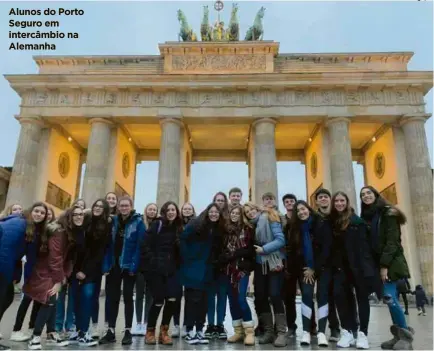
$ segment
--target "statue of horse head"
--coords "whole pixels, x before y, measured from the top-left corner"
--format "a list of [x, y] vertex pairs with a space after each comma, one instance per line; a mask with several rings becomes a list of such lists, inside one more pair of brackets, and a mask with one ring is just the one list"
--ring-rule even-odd
[[262, 6], [258, 12], [257, 15], [261, 20], [264, 16], [266, 8]]
[[177, 12], [178, 21], [185, 21], [186, 19], [186, 18], [182, 10], [180, 8]]

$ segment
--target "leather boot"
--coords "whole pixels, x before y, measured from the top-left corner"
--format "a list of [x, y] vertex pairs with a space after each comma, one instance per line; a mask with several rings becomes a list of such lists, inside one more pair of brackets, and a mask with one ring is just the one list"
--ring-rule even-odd
[[381, 348], [385, 350], [393, 350], [394, 345], [398, 342], [398, 338], [397, 333], [398, 333], [398, 329], [397, 325], [393, 325], [390, 327], [390, 331], [393, 336], [393, 338], [389, 340], [384, 342], [381, 344]]
[[145, 339], [145, 344], [151, 345], [155, 345], [156, 343], [155, 332], [155, 328], [152, 328], [148, 327], [146, 332]]
[[411, 328], [405, 329], [401, 328], [397, 328], [397, 334], [398, 340], [393, 347], [393, 350], [413, 350], [412, 346], [414, 330]]
[[277, 336], [274, 342], [274, 346], [277, 347], [285, 347], [287, 344], [286, 334], [287, 332], [287, 326], [286, 315], [284, 314], [275, 314]]
[[173, 345], [173, 342], [168, 332], [169, 330], [169, 326], [167, 325], [163, 325], [160, 327], [159, 342], [160, 344], [165, 345]]
[[242, 320], [234, 320], [233, 322], [234, 334], [226, 340], [230, 343], [237, 343], [243, 341], [244, 337], [244, 331], [242, 323]]
[[258, 342], [259, 340], [259, 344], [269, 344], [273, 343], [274, 339], [274, 332], [273, 317], [271, 313], [264, 313], [260, 315], [262, 316], [261, 317], [264, 333], [263, 331], [263, 335], [259, 337]]
[[254, 346], [255, 344], [255, 339], [254, 322], [252, 321], [248, 321], [250, 322], [243, 322], [242, 325], [244, 329], [245, 336], [244, 341], [244, 345], [249, 346]]

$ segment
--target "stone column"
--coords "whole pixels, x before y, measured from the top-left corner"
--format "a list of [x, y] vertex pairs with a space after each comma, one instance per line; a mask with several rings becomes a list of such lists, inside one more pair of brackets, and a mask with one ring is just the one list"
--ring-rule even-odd
[[44, 126], [42, 121], [38, 118], [21, 118], [19, 121], [21, 125], [21, 129], [13, 167], [9, 185], [8, 193], [6, 202], [6, 206], [15, 203], [19, 203], [25, 208], [29, 207], [37, 200], [46, 200], [44, 199], [36, 199], [36, 188], [38, 159], [39, 149], [42, 132]]
[[97, 199], [105, 196], [106, 190], [106, 182], [108, 167], [108, 162], [110, 151], [110, 140], [112, 124], [109, 120], [101, 118], [92, 118], [89, 123], [91, 124], [91, 134], [88, 144], [85, 173], [83, 183], [83, 198], [88, 206], [91, 206], [93, 202]]
[[173, 201], [178, 204], [180, 195], [180, 185], [181, 169], [182, 131], [183, 125], [179, 118], [165, 118], [160, 121], [161, 129], [161, 137], [159, 159], [158, 184], [157, 195], [157, 203], [160, 208], [166, 201]]
[[411, 205], [413, 214], [415, 235], [419, 255], [422, 284], [429, 293], [433, 294], [433, 188], [433, 179], [428, 148], [427, 143], [427, 139], [424, 126], [426, 119], [429, 115], [407, 117], [402, 120], [401, 124], [404, 135], [407, 166], [409, 181]]
[[343, 191], [348, 195], [351, 205], [357, 213], [357, 207], [354, 175], [353, 170], [351, 146], [349, 132], [349, 126], [350, 120], [347, 118], [329, 118], [327, 122], [329, 137], [329, 149], [331, 181], [332, 192]]
[[277, 165], [275, 143], [275, 129], [276, 121], [270, 118], [262, 118], [253, 122], [253, 134], [254, 178], [254, 201], [259, 204], [262, 203], [262, 195], [267, 192], [271, 192], [278, 198], [277, 171]]

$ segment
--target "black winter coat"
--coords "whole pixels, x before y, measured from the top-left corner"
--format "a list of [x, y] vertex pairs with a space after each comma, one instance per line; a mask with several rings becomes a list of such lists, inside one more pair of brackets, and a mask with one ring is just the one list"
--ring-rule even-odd
[[157, 273], [166, 276], [171, 276], [178, 270], [180, 265], [179, 242], [179, 235], [178, 228], [174, 225], [160, 219], [158, 219], [153, 221], [145, 234], [145, 238], [141, 247], [141, 258], [140, 269], [145, 275], [149, 275]]

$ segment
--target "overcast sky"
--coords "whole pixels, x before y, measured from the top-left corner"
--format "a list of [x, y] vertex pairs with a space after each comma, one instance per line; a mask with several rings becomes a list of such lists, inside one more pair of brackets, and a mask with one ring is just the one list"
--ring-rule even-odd
[[[14, 2], [0, 2], [0, 24], [2, 31], [0, 38], [0, 74], [23, 74], [36, 73], [37, 68], [32, 59], [32, 55], [48, 54], [65, 55], [136, 55], [158, 54], [158, 44], [167, 41], [176, 41], [179, 28], [176, 13], [179, 8], [183, 10], [193, 28], [199, 33], [202, 14], [202, 5], [208, 4], [212, 10], [214, 1], [168, 2], [164, 1], [146, 2]], [[264, 39], [280, 42], [280, 53], [357, 52], [411, 51], [416, 52], [409, 65], [409, 70], [433, 70], [433, 2], [250, 2], [238, 1], [241, 38], [252, 23], [257, 10], [263, 5], [267, 8], [264, 20]], [[58, 17], [62, 31], [78, 32], [81, 38], [74, 40], [53, 40], [57, 47], [57, 52], [9, 51], [9, 12], [12, 7], [21, 9], [70, 8], [84, 9], [84, 16]], [[198, 209], [203, 209], [211, 200], [214, 193], [221, 190], [227, 192], [232, 185], [241, 187], [247, 197], [248, 191], [248, 180], [247, 165], [243, 163], [198, 162], [192, 165], [192, 177], [191, 200]], [[0, 165], [12, 167], [19, 134], [19, 123], [12, 117], [19, 112], [19, 98], [4, 79], [0, 77], [0, 116], [1, 120], [0, 137]], [[136, 208], [141, 212], [147, 203], [155, 201], [158, 171], [158, 162], [143, 162], [138, 168], [136, 191]], [[291, 192], [302, 198], [306, 195], [304, 166], [296, 162], [278, 162], [279, 199], [284, 193]], [[431, 118], [426, 125], [431, 161], [433, 153], [433, 123]], [[357, 192], [363, 186], [363, 175], [361, 166], [355, 166], [355, 173]], [[226, 23], [229, 19], [231, 3], [226, 1], [222, 17]], [[426, 97], [426, 110], [431, 113], [433, 109], [432, 90]], [[210, 10], [210, 19], [213, 23], [216, 15]], [[37, 20], [41, 18], [21, 17], [22, 20]]]

